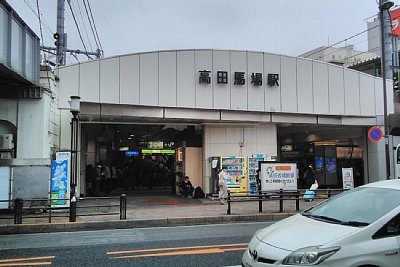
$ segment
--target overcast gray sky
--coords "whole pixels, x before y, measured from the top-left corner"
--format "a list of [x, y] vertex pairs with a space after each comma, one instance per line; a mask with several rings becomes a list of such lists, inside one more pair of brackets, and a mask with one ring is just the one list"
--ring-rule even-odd
[[[146, 51], [205, 48], [249, 50], [268, 52], [296, 56], [317, 47], [335, 43], [367, 29], [365, 20], [377, 14], [378, 10], [377, 0], [89, 0], [98, 33], [105, 57]], [[35, 32], [40, 37], [39, 23], [36, 14], [38, 1], [42, 16], [43, 26], [43, 46], [54, 46], [52, 35], [56, 30], [57, 0], [6, 0]], [[96, 51], [96, 44], [87, 17], [83, 0], [70, 0], [86, 46], [89, 51]], [[68, 34], [68, 48], [84, 50], [67, 1], [65, 7], [66, 11], [65, 30]], [[366, 33], [341, 44], [354, 44], [357, 50], [363, 51], [367, 50], [367, 35]], [[73, 57], [68, 56], [67, 62], [77, 62]], [[81, 62], [86, 60], [80, 57]], [[399, 0], [394, 4], [400, 4]]]

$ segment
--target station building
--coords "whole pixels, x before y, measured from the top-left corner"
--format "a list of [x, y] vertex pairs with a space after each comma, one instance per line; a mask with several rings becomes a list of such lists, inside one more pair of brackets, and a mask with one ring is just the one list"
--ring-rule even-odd
[[[371, 126], [384, 126], [383, 82], [380, 78], [339, 66], [314, 60], [262, 52], [206, 49], [159, 51], [124, 55], [61, 67], [54, 71], [48, 66], [40, 66], [40, 40], [5, 0], [0, 0], [0, 100], [0, 199], [14, 199], [18, 197], [27, 199], [48, 197], [52, 162], [57, 151], [71, 151], [71, 116], [69, 101], [71, 96], [79, 96], [81, 103], [78, 128], [78, 194], [88, 195], [87, 166], [102, 163], [120, 168], [131, 167], [131, 173], [122, 184], [130, 190], [137, 186], [176, 188], [176, 181], [188, 174], [194, 186], [201, 186], [206, 194], [215, 193], [215, 169], [212, 162], [216, 158], [245, 158], [260, 154], [271, 160], [296, 162], [299, 169], [299, 177], [306, 165], [313, 165], [321, 187], [341, 187], [341, 167], [354, 167], [356, 185], [385, 179], [384, 141], [370, 142], [367, 136]], [[387, 106], [389, 115], [393, 113], [393, 92], [388, 90]], [[151, 184], [143, 179], [150, 179], [145, 164], [159, 167], [151, 170]], [[387, 80], [387, 88], [392, 88], [392, 82]]]
[[[202, 187], [207, 194], [213, 193], [211, 157], [250, 157], [257, 154], [266, 155], [268, 159], [297, 162], [300, 173], [306, 165], [314, 165], [321, 187], [341, 187], [341, 167], [353, 167], [355, 171], [355, 186], [385, 178], [384, 141], [374, 143], [368, 140], [367, 134], [370, 126], [383, 126], [383, 79], [336, 65], [312, 60], [262, 52], [202, 49], [192, 50], [160, 51], [125, 55], [61, 67], [56, 75], [58, 80], [60, 120], [60, 150], [70, 150], [70, 96], [79, 96], [81, 101], [80, 122], [80, 194], [86, 193], [85, 166], [105, 162], [113, 166], [127, 160], [133, 155], [155, 161], [163, 159], [163, 163], [173, 161], [168, 167], [177, 174], [190, 176], [193, 184]], [[393, 114], [393, 94], [388, 92], [388, 112]], [[174, 185], [177, 176], [167, 181], [158, 181], [156, 185]], [[387, 80], [387, 88], [392, 88], [391, 82]]]

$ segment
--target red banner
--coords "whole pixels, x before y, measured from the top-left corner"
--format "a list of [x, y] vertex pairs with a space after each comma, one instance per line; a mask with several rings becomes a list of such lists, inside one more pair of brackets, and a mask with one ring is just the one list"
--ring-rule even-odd
[[390, 12], [391, 23], [392, 27], [392, 35], [399, 36], [400, 36], [400, 8], [396, 8]]

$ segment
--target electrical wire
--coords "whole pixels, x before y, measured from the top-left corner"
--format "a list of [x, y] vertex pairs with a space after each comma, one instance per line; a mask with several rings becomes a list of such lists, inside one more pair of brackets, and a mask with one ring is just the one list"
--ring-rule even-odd
[[310, 54], [307, 54], [306, 57], [309, 57], [313, 55], [323, 51], [327, 49], [335, 46], [343, 42], [347, 42], [348, 40], [356, 37], [360, 35], [369, 31], [370, 30], [375, 28], [379, 26], [380, 25], [378, 25], [371, 28], [358, 33], [353, 35], [352, 36], [345, 39], [341, 41], [335, 43], [329, 46], [325, 47]]
[[[332, 45], [327, 47], [323, 47], [323, 48], [307, 56], [308, 57], [315, 54], [323, 51], [327, 49], [331, 48], [336, 45], [343, 42], [360, 35], [371, 30], [380, 26], [380, 24], [377, 25], [368, 29], [364, 31], [354, 35], [351, 37], [345, 39]], [[378, 47], [373, 48], [368, 51], [361, 52], [351, 56], [344, 58], [343, 61], [348, 61], [348, 59], [350, 59], [359, 55], [367, 53], [376, 49], [380, 48], [382, 46], [378, 46]], [[339, 51], [346, 49], [346, 47], [344, 47], [330, 53], [323, 55], [326, 56], [337, 53]], [[392, 19], [396, 19], [400, 18], [400, 15], [392, 18], [391, 16], [390, 18], [390, 13], [388, 9], [387, 11], [389, 15], [390, 23], [391, 26]], [[367, 39], [358, 43], [360, 43], [371, 40], [372, 39], [378, 37], [378, 35], [375, 36], [371, 37], [370, 37]], [[392, 42], [393, 44], [393, 39], [394, 33], [393, 35], [393, 30], [391, 27], [392, 38]], [[370, 18], [373, 17], [372, 15]]]
[[[97, 42], [96, 34], [95, 34], [91, 19], [90, 15], [89, 14], [88, 8], [85, 0], [83, 0], [84, 5], [86, 13], [91, 29], [96, 45], [98, 49], [100, 49], [99, 44], [98, 40]], [[94, 22], [93, 23], [94, 25]]]
[[38, 11], [38, 13], [36, 13], [35, 9], [26, 1], [28, 0], [24, 0], [25, 3], [33, 14], [38, 18], [39, 18], [40, 14], [42, 18], [40, 20], [42, 24], [43, 24], [46, 30], [49, 35], [50, 38], [54, 38], [51, 36], [53, 35], [52, 31], [48, 25], [48, 24], [44, 17], [43, 18], [43, 14]]
[[79, 1], [76, 1], [77, 5], [78, 5], [78, 9], [80, 16], [83, 27], [87, 40], [89, 44], [90, 50], [93, 51], [92, 45], [89, 38], [88, 33], [82, 12], [81, 5], [80, 7]]
[[[43, 35], [42, 24], [41, 17], [40, 13], [39, 0], [36, 0], [37, 13], [38, 15], [40, 31], [42, 46], [44, 46], [43, 43]], [[50, 81], [48, 70], [48, 66], [46, 66], [46, 72], [48, 85], [48, 89], [51, 90], [51, 86]]]
[[79, 26], [77, 22], [76, 18], [71, 5], [70, 1], [67, 1], [68, 5], [69, 5], [72, 16], [74, 20], [75, 24], [77, 28], [78, 33], [84, 48], [86, 53], [86, 55], [88, 58], [89, 59], [93, 59], [87, 54], [88, 52], [86, 46], [82, 37], [82, 35], [80, 31]]
[[102, 54], [103, 52], [103, 50], [100, 40], [96, 26], [93, 16], [93, 15], [90, 4], [89, 0], [86, 0], [88, 5], [90, 14], [91, 16], [95, 31], [99, 45], [101, 52]]

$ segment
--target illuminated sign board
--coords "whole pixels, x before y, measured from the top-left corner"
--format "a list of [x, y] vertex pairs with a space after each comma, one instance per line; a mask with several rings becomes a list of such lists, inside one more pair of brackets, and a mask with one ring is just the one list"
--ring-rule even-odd
[[151, 149], [163, 149], [163, 142], [161, 141], [149, 141], [148, 144], [148, 148]]
[[175, 154], [175, 150], [159, 149], [144, 149], [140, 151], [142, 152], [140, 153], [145, 154]]
[[138, 156], [139, 155], [139, 151], [125, 151], [125, 156]]

